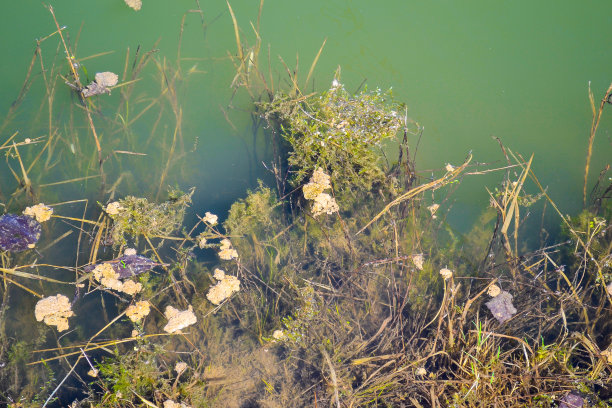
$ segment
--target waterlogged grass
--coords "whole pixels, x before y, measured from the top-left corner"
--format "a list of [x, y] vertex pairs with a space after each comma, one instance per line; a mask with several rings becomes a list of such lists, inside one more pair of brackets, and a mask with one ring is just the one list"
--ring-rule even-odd
[[[56, 205], [35, 250], [1, 253], [3, 280], [0, 314], [0, 362], [0, 399], [9, 406], [184, 407], [275, 406], [554, 407], [584, 399], [594, 406], [610, 406], [612, 372], [610, 262], [612, 243], [609, 190], [600, 179], [588, 210], [573, 218], [557, 213], [564, 234], [529, 248], [522, 244], [538, 200], [557, 210], [532, 170], [532, 161], [502, 145], [503, 168], [475, 166], [468, 151], [464, 163], [441, 163], [438, 169], [421, 174], [409, 151], [406, 134], [420, 131], [401, 114], [403, 106], [379, 90], [348, 94], [337, 75], [330, 90], [305, 96], [298, 85], [296, 69], [290, 76], [291, 90], [275, 90], [266, 83], [258, 65], [261, 38], [252, 48], [242, 42], [236, 16], [231, 12], [239, 52], [232, 58], [238, 71], [233, 86], [253, 97], [254, 129], [262, 128], [273, 153], [265, 159], [273, 177], [236, 199], [226, 215], [190, 208], [192, 194], [171, 190], [167, 199], [159, 192], [181, 152], [181, 105], [169, 75], [156, 103], [168, 96], [174, 119], [172, 135], [166, 140], [159, 181], [144, 196], [120, 194], [117, 186], [129, 177], [98, 160], [109, 146], [90, 143], [80, 165], [97, 173], [102, 187], [94, 207], [85, 198]], [[472, 230], [461, 236], [445, 220], [454, 211], [452, 194], [465, 178], [484, 172], [500, 173], [499, 186], [489, 186], [492, 201]], [[2, 134], [2, 144], [14, 169], [13, 197], [2, 202], [5, 211], [20, 212], [25, 201], [39, 201], [41, 163], [32, 150], [24, 160], [18, 147]], [[87, 265], [118, 262], [130, 251], [150, 259], [156, 270], [128, 277], [140, 291], [128, 294], [94, 278]], [[74, 300], [68, 328], [61, 332], [33, 320], [34, 300], [60, 292]], [[507, 321], [491, 313], [490, 302], [504, 294]], [[92, 102], [83, 102], [85, 118], [100, 123]], [[164, 74], [171, 72], [150, 54], [139, 62], [153, 61]], [[42, 263], [56, 251], [70, 255], [55, 257], [57, 265]], [[132, 99], [127, 85], [120, 105], [127, 107]], [[198, 221], [190, 225], [184, 219], [188, 211], [195, 211]], [[21, 311], [17, 324], [6, 316], [15, 308]], [[131, 120], [122, 115], [121, 128], [128, 134]], [[310, 78], [320, 51], [307, 74]], [[117, 121], [105, 125], [117, 131]], [[232, 287], [219, 287], [226, 279]]]

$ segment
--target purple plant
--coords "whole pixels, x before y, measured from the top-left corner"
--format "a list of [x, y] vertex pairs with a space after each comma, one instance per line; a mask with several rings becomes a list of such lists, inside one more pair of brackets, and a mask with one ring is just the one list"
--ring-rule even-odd
[[40, 237], [41, 233], [41, 224], [35, 219], [29, 216], [10, 214], [5, 214], [0, 219], [0, 249], [5, 251], [18, 252], [31, 248], [36, 244]]
[[583, 397], [579, 395], [575, 392], [570, 392], [561, 399], [560, 403], [559, 408], [580, 408], [584, 407], [585, 401]]
[[503, 323], [511, 318], [515, 314], [517, 313], [517, 310], [512, 303], [513, 296], [507, 291], [502, 291], [501, 293], [489, 301], [485, 303], [488, 308], [496, 319], [501, 323]]
[[[111, 265], [114, 270], [119, 276], [120, 279], [122, 279], [141, 274], [150, 270], [157, 266], [163, 265], [162, 264], [155, 262], [148, 258], [138, 255], [124, 255], [124, 256], [108, 261], [101, 263], [107, 263]], [[87, 273], [93, 271], [98, 264], [86, 266], [84, 269]]]

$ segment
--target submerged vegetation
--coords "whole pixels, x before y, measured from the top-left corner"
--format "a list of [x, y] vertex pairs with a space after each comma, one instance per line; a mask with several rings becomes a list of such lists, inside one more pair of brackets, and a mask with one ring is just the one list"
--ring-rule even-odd
[[259, 104], [258, 108], [266, 120], [275, 122], [281, 129], [282, 136], [290, 146], [287, 153], [288, 164], [293, 170], [291, 180], [292, 185], [299, 186], [319, 168], [327, 169], [337, 190], [352, 190], [371, 191], [375, 184], [382, 184], [386, 176], [380, 167], [381, 154], [373, 148], [380, 148], [383, 141], [394, 138], [403, 125], [401, 114], [402, 106], [393, 102], [391, 91], [384, 93], [378, 89], [372, 92], [363, 92], [358, 95], [350, 95], [336, 77], [331, 88], [319, 96], [315, 96], [298, 101], [289, 95], [277, 94], [271, 102]]
[[[0, 402], [13, 407], [48, 406], [95, 407], [291, 407], [314, 406], [355, 407], [563, 407], [612, 406], [612, 235], [610, 190], [603, 173], [583, 213], [570, 218], [559, 211], [533, 172], [532, 161], [500, 143], [505, 165], [499, 169], [473, 163], [470, 151], [462, 163], [440, 163], [440, 169], [421, 174], [410, 151], [408, 135], [421, 135], [422, 128], [408, 119], [403, 106], [382, 90], [348, 93], [337, 70], [330, 90], [306, 95], [300, 89], [297, 69], [290, 73], [291, 89], [273, 89], [259, 68], [260, 35], [252, 48], [244, 44], [231, 6], [238, 50], [232, 59], [237, 72], [233, 86], [252, 98], [252, 120], [273, 150], [264, 158], [271, 175], [231, 205], [227, 216], [189, 208], [194, 193], [172, 189], [163, 197], [170, 170], [186, 154], [182, 140], [182, 111], [174, 83], [183, 73], [150, 54], [133, 59], [132, 72], [123, 72], [116, 115], [103, 115], [109, 86], [97, 81], [72, 89], [77, 100], [70, 126], [62, 130], [49, 118], [49, 133], [33, 142], [17, 142], [17, 132], [6, 137], [11, 111], [0, 130], [0, 149], [5, 150], [14, 181], [0, 180], [2, 189], [12, 188], [15, 193], [0, 198], [5, 214], [0, 220], [0, 254], [2, 278], [0, 317]], [[155, 106], [158, 111], [149, 131], [153, 136], [162, 120], [173, 120], [173, 130], [158, 140], [149, 137], [157, 167], [144, 169], [161, 180], [148, 191], [135, 192], [136, 184], [120, 188], [130, 177], [121, 168], [120, 155], [137, 156], [106, 136], [119, 133], [134, 147], [133, 124]], [[464, 179], [487, 171], [500, 173], [499, 185], [490, 187], [490, 203], [471, 232], [461, 236], [445, 222], [453, 213], [449, 198]], [[54, 193], [42, 193], [57, 150], [75, 149], [70, 165], [87, 176], [65, 180], [68, 185], [96, 178], [95, 189], [76, 200], [25, 209]], [[552, 207], [563, 233], [527, 247], [526, 207], [535, 212]], [[151, 61], [163, 79], [161, 93], [135, 112], [132, 93], [139, 74]], [[68, 55], [69, 68], [54, 66], [43, 84], [51, 95], [67, 74], [72, 84], [82, 84], [59, 25], [55, 35]], [[88, 143], [75, 135], [84, 129], [92, 136]], [[192, 226], [184, 220], [191, 210], [198, 218]], [[57, 253], [58, 266], [42, 262]], [[318, 53], [306, 78], [307, 84], [322, 51]], [[26, 226], [32, 226], [31, 234], [16, 234]], [[91, 192], [99, 205], [87, 205]], [[44, 102], [54, 111], [53, 97]]]

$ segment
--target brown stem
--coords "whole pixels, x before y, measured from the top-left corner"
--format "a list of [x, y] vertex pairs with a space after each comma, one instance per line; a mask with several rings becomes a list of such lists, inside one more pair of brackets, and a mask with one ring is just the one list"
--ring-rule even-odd
[[584, 179], [583, 194], [583, 206], [586, 207], [586, 200], [587, 182], [590, 164], [592, 153], [592, 148], [595, 135], [602, 115], [603, 109], [610, 96], [612, 93], [612, 84], [611, 84], [605, 94], [600, 103], [599, 109], [596, 114], [595, 109], [592, 92], [591, 92], [589, 87], [589, 96], [593, 113], [593, 119], [591, 127], [586, 160]]

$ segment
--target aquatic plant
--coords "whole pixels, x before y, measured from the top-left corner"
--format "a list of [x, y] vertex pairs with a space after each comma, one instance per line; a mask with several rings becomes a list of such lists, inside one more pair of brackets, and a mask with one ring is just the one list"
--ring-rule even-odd
[[249, 236], [254, 233], [258, 234], [275, 229], [278, 215], [280, 209], [278, 201], [274, 192], [260, 181], [258, 188], [254, 191], [247, 191], [246, 198], [238, 200], [232, 204], [227, 217], [223, 224], [229, 235], [236, 236]]
[[380, 148], [385, 140], [394, 138], [405, 125], [401, 116], [402, 106], [393, 101], [391, 90], [384, 92], [378, 89], [371, 91], [365, 91], [353, 96], [335, 79], [330, 89], [320, 95], [296, 100], [291, 96], [280, 93], [270, 102], [263, 102], [258, 105], [262, 116], [271, 121], [278, 121], [282, 130], [282, 136], [290, 145], [288, 160], [294, 186], [300, 185], [319, 168], [329, 170], [333, 186], [340, 191], [347, 190], [369, 192], [375, 184], [381, 184], [386, 177], [379, 164], [381, 159], [375, 149]]
[[117, 205], [113, 204], [110, 208], [111, 213], [107, 212], [114, 222], [110, 234], [110, 241], [114, 246], [125, 245], [128, 237], [137, 241], [139, 237], [161, 237], [170, 235], [181, 226], [187, 206], [191, 203], [192, 190], [188, 193], [184, 193], [179, 190], [170, 190], [168, 200], [159, 204], [151, 203], [145, 198], [128, 196], [118, 201]]

